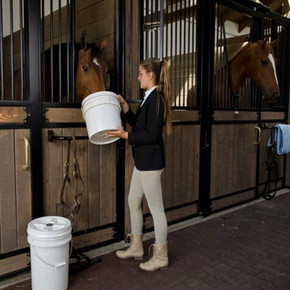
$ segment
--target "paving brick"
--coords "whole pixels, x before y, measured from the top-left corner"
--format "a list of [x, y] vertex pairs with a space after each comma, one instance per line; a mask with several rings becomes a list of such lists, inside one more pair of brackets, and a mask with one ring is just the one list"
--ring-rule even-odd
[[[114, 290], [123, 289], [130, 290], [139, 289], [160, 290], [165, 289], [184, 290], [188, 289], [205, 290], [251, 290], [260, 289], [265, 290], [290, 289], [290, 193], [284, 193], [269, 201], [262, 200], [259, 202], [247, 205], [236, 210], [209, 218], [176, 231], [169, 233], [169, 247], [170, 267], [165, 271], [158, 271], [151, 273], [144, 272], [138, 268], [139, 262], [132, 260], [121, 260], [116, 257], [114, 252], [104, 255], [100, 263], [96, 263], [85, 268], [77, 267], [70, 273], [69, 290], [86, 289], [107, 289]], [[11, 290], [21, 289], [25, 290], [31, 288], [30, 281], [26, 281], [2, 289]], [[153, 240], [145, 241], [145, 251], [147, 251]]]

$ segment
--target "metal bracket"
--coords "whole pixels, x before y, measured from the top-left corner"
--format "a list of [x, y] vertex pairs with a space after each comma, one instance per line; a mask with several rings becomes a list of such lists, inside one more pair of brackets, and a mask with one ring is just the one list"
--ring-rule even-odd
[[53, 142], [55, 140], [67, 141], [75, 139], [76, 140], [88, 140], [88, 136], [56, 136], [53, 130], [48, 130], [48, 140], [49, 142]]

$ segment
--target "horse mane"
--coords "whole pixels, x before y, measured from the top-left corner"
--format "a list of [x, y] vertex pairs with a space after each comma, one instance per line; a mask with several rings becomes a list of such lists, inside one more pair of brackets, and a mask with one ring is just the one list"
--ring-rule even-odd
[[228, 61], [229, 64], [235, 60], [239, 55], [247, 49], [248, 49], [248, 47], [252, 44], [249, 42], [244, 46], [243, 46], [238, 50], [234, 53]]
[[[228, 64], [230, 64], [242, 53], [246, 50], [253, 44], [252, 42], [248, 42], [245, 46], [243, 46], [232, 55], [228, 62]], [[272, 47], [268, 42], [268, 38], [267, 38], [263, 40], [259, 40], [255, 42], [255, 43], [259, 45], [265, 49], [267, 56], [271, 51], [272, 53]]]

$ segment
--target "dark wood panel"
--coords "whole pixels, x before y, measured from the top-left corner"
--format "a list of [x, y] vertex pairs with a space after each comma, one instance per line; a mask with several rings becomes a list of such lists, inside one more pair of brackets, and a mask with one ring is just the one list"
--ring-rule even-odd
[[[76, 152], [76, 156], [79, 166], [81, 175], [85, 185], [85, 189], [81, 197], [81, 205], [80, 210], [75, 220], [75, 230], [82, 230], [114, 222], [116, 218], [116, 143], [104, 145], [96, 145], [92, 144], [87, 140], [78, 140], [71, 143], [70, 154], [70, 175], [73, 187], [79, 192], [80, 190], [80, 182], [74, 183], [73, 176], [73, 171], [74, 145]], [[67, 159], [67, 155], [68, 141], [64, 141], [56, 140], [50, 143], [45, 136], [43, 145], [44, 149], [44, 206], [46, 215], [52, 215], [56, 214], [56, 204], [59, 200], [64, 173], [64, 164]], [[68, 128], [58, 129], [54, 128], [55, 136], [87, 136], [86, 128]], [[66, 185], [66, 193], [65, 200], [69, 205], [73, 204], [73, 194]], [[47, 129], [45, 129], [42, 135], [47, 136]], [[63, 214], [62, 210], [59, 214]]]
[[12, 251], [17, 249], [17, 219], [15, 189], [15, 187], [10, 185], [16, 184], [15, 167], [15, 158], [14, 154], [15, 150], [14, 139], [14, 130], [2, 130], [0, 133], [0, 138], [1, 150], [0, 161], [1, 165], [0, 170], [0, 201], [1, 199], [0, 208], [0, 249], [1, 253]]
[[[18, 249], [24, 248], [29, 246], [27, 239], [27, 226], [32, 218], [31, 193], [31, 178], [30, 145], [30, 130], [26, 129], [15, 130], [15, 153], [16, 175], [16, 199], [17, 237]], [[28, 157], [28, 167], [25, 167], [26, 163], [26, 158]], [[27, 146], [25, 143], [25, 137], [27, 141]], [[25, 147], [28, 146], [28, 148]]]
[[220, 125], [214, 125], [212, 132], [212, 148], [211, 171], [211, 198], [250, 188], [255, 186], [256, 170], [256, 155], [257, 149], [254, 143], [256, 140], [255, 124], [222, 124]]

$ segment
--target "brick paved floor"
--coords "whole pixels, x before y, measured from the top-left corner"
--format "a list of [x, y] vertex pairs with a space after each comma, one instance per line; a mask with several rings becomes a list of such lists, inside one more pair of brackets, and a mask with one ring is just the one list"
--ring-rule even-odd
[[[204, 219], [202, 221], [169, 233], [170, 266], [168, 270], [149, 273], [138, 270], [139, 261], [130, 260], [119, 260], [113, 252], [103, 255], [100, 262], [94, 263], [88, 267], [75, 269], [70, 275], [69, 290], [86, 289], [172, 289], [193, 289], [202, 290], [213, 289], [218, 290], [247, 289], [251, 290], [256, 289], [270, 290], [283, 289], [290, 289], [290, 192], [279, 195], [269, 201], [258, 201], [228, 212]], [[29, 280], [4, 288], [11, 290], [32, 288]], [[153, 240], [144, 241], [146, 252]]]

